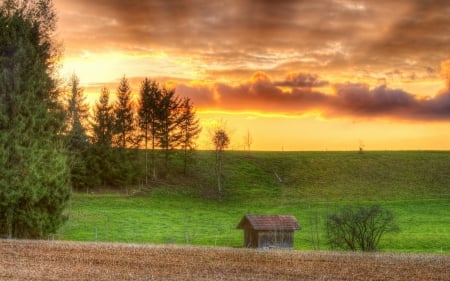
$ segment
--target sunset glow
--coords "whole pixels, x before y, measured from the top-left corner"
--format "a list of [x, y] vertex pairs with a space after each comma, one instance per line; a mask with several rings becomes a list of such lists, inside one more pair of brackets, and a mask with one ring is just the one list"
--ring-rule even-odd
[[244, 149], [244, 137], [249, 131], [252, 136], [251, 150], [357, 150], [362, 143], [365, 150], [450, 150], [450, 7], [447, 1], [410, 1], [328, 0], [306, 1], [202, 1], [176, 1], [54, 0], [59, 18], [57, 36], [64, 46], [60, 75], [65, 79], [75, 72], [79, 77], [88, 99], [93, 102], [100, 93], [100, 87], [107, 86], [113, 94], [123, 74], [131, 81], [134, 97], [138, 95], [140, 84], [144, 77], [156, 80], [164, 87], [175, 88], [177, 95], [191, 97], [204, 130], [198, 142], [200, 149], [211, 149], [210, 130], [219, 122], [225, 123], [230, 135], [232, 149]]

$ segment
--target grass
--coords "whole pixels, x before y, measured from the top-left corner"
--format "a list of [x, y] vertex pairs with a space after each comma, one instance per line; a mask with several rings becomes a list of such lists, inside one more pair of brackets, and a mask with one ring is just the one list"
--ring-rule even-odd
[[214, 245], [238, 247], [242, 246], [242, 231], [234, 229], [244, 214], [291, 214], [296, 216], [302, 227], [302, 231], [296, 232], [295, 248], [304, 250], [315, 249], [327, 249], [323, 224], [325, 216], [339, 206], [350, 204], [379, 204], [394, 211], [401, 233], [386, 235], [380, 244], [383, 251], [408, 252], [450, 253], [450, 152], [367, 152], [363, 154], [344, 152], [227, 152], [224, 167], [224, 195], [218, 198], [215, 188], [213, 155], [209, 152], [199, 152], [189, 177], [180, 176], [175, 172], [169, 177], [149, 187], [144, 187], [137, 197], [118, 192], [91, 194], [78, 193], [73, 196], [68, 213], [69, 221], [56, 233], [56, 238], [65, 240], [145, 243], [168, 243], [202, 245]]

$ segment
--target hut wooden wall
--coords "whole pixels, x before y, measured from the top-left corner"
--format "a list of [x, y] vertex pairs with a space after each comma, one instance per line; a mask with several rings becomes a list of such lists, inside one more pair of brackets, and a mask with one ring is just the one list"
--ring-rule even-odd
[[280, 248], [293, 248], [293, 231], [262, 231], [258, 232], [258, 242], [259, 248], [271, 247]]
[[293, 248], [294, 235], [294, 231], [257, 231], [250, 228], [244, 228], [244, 247], [255, 248], [264, 248], [268, 247], [283, 248]]

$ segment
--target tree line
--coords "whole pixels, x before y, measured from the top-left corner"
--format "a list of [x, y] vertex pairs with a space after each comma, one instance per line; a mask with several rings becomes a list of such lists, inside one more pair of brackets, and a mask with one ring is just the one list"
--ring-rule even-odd
[[[91, 112], [83, 93], [79, 79], [74, 75], [70, 80], [69, 87], [66, 92], [62, 91], [56, 74], [57, 64], [61, 51], [53, 36], [56, 29], [56, 13], [51, 0], [6, 0], [0, 2], [0, 238], [41, 238], [55, 232], [67, 218], [63, 213], [70, 199], [72, 188], [106, 185], [115, 187], [140, 182], [144, 176], [147, 184], [151, 169], [151, 179], [155, 180], [170, 169], [170, 157], [173, 150], [183, 151], [184, 159], [183, 173], [187, 173], [190, 153], [201, 130], [191, 99], [177, 96], [174, 91], [162, 88], [154, 81], [145, 78], [141, 84], [139, 102], [133, 104], [129, 82], [125, 77], [119, 83], [116, 102], [110, 103], [109, 89], [103, 88], [99, 99]], [[146, 168], [142, 168], [138, 148], [146, 147]]]
[[[183, 152], [183, 171], [175, 171], [187, 174], [191, 153], [196, 146], [195, 142], [201, 131], [200, 125], [190, 98], [177, 96], [175, 91], [160, 87], [156, 81], [146, 78], [141, 82], [138, 101], [132, 101], [131, 89], [129, 81], [124, 75], [116, 89], [116, 100], [112, 103], [110, 91], [107, 87], [102, 88], [100, 96], [90, 114], [78, 77], [74, 74], [69, 81], [69, 93], [66, 105], [67, 110], [66, 129], [65, 133], [67, 145], [70, 152], [72, 164], [71, 177], [74, 187], [80, 189], [95, 186], [107, 186], [112, 187], [140, 183], [146, 184], [161, 177], [165, 177], [171, 170], [170, 159], [172, 152], [176, 149]], [[145, 149], [145, 168], [141, 164], [139, 149]]]
[[[0, 238], [41, 238], [55, 232], [67, 218], [64, 213], [73, 189], [83, 189], [92, 187], [105, 186], [114, 188], [136, 184], [145, 184], [180, 173], [188, 174], [194, 148], [201, 129], [192, 101], [187, 97], [179, 97], [174, 90], [163, 88], [155, 81], [146, 78], [141, 81], [138, 101], [132, 100], [130, 83], [124, 75], [116, 89], [116, 99], [112, 101], [109, 89], [103, 88], [93, 108], [89, 106], [77, 76], [73, 74], [66, 90], [62, 89], [56, 74], [57, 64], [61, 52], [53, 37], [56, 27], [56, 15], [52, 0], [5, 0], [0, 3]], [[230, 141], [224, 130], [217, 129], [212, 140], [216, 148], [216, 169], [219, 193], [221, 189], [222, 173], [222, 153]], [[171, 157], [175, 151], [183, 157]], [[181, 159], [183, 164], [171, 164]]]

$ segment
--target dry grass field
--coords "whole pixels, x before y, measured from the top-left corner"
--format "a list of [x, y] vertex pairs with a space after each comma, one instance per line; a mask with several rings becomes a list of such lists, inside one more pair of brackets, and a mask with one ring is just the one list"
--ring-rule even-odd
[[450, 280], [450, 255], [389, 254], [379, 253], [368, 254], [332, 252], [268, 251], [227, 248], [124, 244], [91, 243], [0, 240], [0, 280], [174, 280]]

